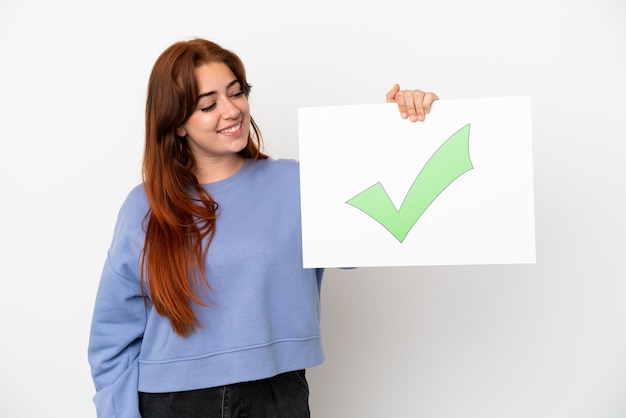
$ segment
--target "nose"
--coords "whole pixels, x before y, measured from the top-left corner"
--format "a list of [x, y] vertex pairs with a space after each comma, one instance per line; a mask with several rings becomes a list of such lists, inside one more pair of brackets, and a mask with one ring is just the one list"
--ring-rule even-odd
[[223, 117], [226, 119], [238, 119], [241, 113], [239, 109], [233, 102], [230, 98], [226, 98], [223, 103], [222, 112]]

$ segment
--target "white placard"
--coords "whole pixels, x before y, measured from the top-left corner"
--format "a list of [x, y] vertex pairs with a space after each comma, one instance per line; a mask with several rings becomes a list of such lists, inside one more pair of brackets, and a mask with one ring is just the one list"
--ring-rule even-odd
[[395, 103], [363, 105], [299, 108], [299, 134], [304, 267], [317, 267], [501, 264], [535, 263], [535, 236], [532, 147], [531, 102], [529, 97], [517, 97], [441, 100], [435, 102], [425, 122], [414, 123], [401, 119]]

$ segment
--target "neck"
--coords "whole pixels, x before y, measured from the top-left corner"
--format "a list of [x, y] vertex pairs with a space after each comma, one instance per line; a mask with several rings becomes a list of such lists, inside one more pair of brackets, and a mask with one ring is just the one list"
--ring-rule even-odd
[[196, 176], [200, 184], [204, 184], [213, 183], [229, 177], [236, 173], [243, 165], [245, 161], [245, 158], [237, 154], [233, 154], [227, 157], [203, 159], [200, 161], [196, 160], [197, 167], [196, 172]]

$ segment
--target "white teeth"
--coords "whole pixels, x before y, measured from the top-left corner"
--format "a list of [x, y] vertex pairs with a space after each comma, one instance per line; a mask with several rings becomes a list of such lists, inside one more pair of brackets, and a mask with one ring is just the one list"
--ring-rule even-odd
[[239, 124], [233, 127], [221, 130], [218, 132], [225, 133], [231, 133], [235, 132], [240, 129], [241, 125], [242, 124]]

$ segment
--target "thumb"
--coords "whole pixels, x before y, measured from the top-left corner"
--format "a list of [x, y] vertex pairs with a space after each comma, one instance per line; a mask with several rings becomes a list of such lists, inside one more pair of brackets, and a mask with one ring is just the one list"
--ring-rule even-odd
[[400, 86], [396, 83], [389, 92], [386, 93], [386, 101], [389, 102], [393, 102], [397, 101], [395, 99], [396, 95], [399, 91], [400, 90]]

